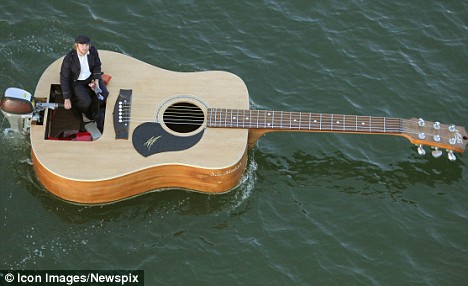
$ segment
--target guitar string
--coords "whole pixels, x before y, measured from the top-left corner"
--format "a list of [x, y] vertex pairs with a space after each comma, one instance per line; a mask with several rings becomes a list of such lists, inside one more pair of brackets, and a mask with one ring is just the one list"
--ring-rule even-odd
[[[218, 111], [221, 113], [225, 112], [224, 119], [215, 120], [214, 126], [227, 126], [234, 127], [232, 123], [233, 119], [244, 127], [249, 128], [254, 128], [258, 126], [250, 121], [262, 118], [262, 122], [258, 124], [264, 128], [274, 128], [270, 125], [265, 125], [262, 117], [266, 114], [285, 114], [291, 119], [286, 121], [291, 123], [292, 118], [297, 128], [290, 127], [291, 130], [321, 130], [316, 128], [299, 127], [302, 126], [310, 126], [320, 124], [317, 119], [321, 119], [322, 131], [334, 131], [357, 132], [355, 133], [366, 132], [386, 133], [405, 132], [411, 134], [420, 134], [421, 132], [417, 130], [405, 127], [404, 124], [417, 124], [417, 120], [413, 119], [405, 119], [354, 115], [332, 114], [323, 114], [296, 112], [288, 112], [260, 110], [235, 110], [225, 109]], [[205, 121], [205, 117], [202, 111], [196, 107], [188, 106], [173, 106], [170, 110], [165, 112], [171, 119], [164, 122], [167, 124], [195, 124], [200, 125]], [[231, 111], [236, 112], [236, 115], [240, 113], [252, 115], [252, 113], [257, 113], [257, 115], [245, 117], [237, 117], [230, 118], [225, 115]], [[122, 119], [128, 122], [148, 122], [148, 120], [127, 117], [123, 115]], [[272, 125], [284, 128], [283, 120], [272, 117]], [[317, 120], [312, 123], [308, 120], [294, 120], [295, 117], [303, 117], [304, 114], [306, 118]], [[347, 125], [349, 120], [356, 122], [356, 119], [358, 124]], [[441, 135], [429, 132], [426, 136], [432, 136]], [[449, 139], [452, 137], [441, 136], [441, 138]], [[214, 114], [212, 110], [208, 114], [210, 115]], [[328, 128], [323, 128], [327, 125], [331, 126]], [[359, 122], [364, 125], [359, 126]], [[244, 119], [248, 121], [247, 125]], [[341, 119], [336, 121], [332, 119]], [[431, 127], [422, 127], [426, 129]], [[365, 124], [372, 124], [370, 126]]]
[[[392, 123], [399, 127], [400, 122], [407, 123], [414, 123], [414, 120], [410, 120], [394, 118], [378, 117], [354, 115], [330, 114], [322, 114], [321, 117], [322, 125], [327, 124], [334, 127], [334, 129], [338, 129], [340, 126], [345, 129], [349, 127], [360, 128], [382, 129], [381, 125], [386, 125], [388, 124], [390, 130]], [[205, 119], [204, 114], [197, 109], [191, 108], [178, 108], [179, 113], [172, 110], [170, 112], [166, 112], [167, 116], [174, 120], [184, 119], [187, 118], [199, 121]], [[298, 125], [306, 125], [319, 124], [318, 120], [314, 119], [313, 123], [307, 120], [302, 120], [298, 121], [291, 115], [295, 113], [289, 113], [292, 120]], [[245, 124], [244, 118], [233, 117], [230, 121], [226, 116], [224, 118], [216, 121], [221, 123], [232, 122], [233, 119]], [[273, 117], [271, 123], [282, 126], [284, 121]], [[306, 115], [310, 118], [316, 118], [320, 117], [320, 114], [304, 113]], [[251, 117], [244, 117], [249, 121], [256, 118], [258, 119], [262, 118], [259, 116], [253, 116]], [[338, 117], [345, 119], [342, 121], [340, 120], [334, 121], [331, 120]], [[348, 121], [358, 122], [349, 126]], [[195, 111], [193, 113], [189, 113], [185, 110]], [[387, 130], [386, 126], [383, 128]], [[127, 120], [129, 117], [125, 117]], [[363, 126], [359, 126], [360, 123]], [[367, 125], [368, 123], [372, 126]], [[182, 110], [185, 112], [180, 112]], [[381, 122], [376, 122], [376, 120]]]
[[[302, 114], [306, 115], [310, 118], [321, 118], [322, 125], [326, 119], [330, 125], [345, 126], [343, 127], [354, 126], [356, 125], [345, 125], [350, 118], [353, 121], [364, 124], [371, 123], [375, 127], [375, 120], [381, 120], [380, 124], [385, 124], [390, 123], [395, 120], [397, 125], [400, 121], [406, 123], [415, 123], [415, 119], [405, 119], [382, 117], [355, 115], [331, 114], [325, 114], [294, 112], [269, 111], [257, 110], [235, 110], [225, 109], [227, 113], [231, 112], [242, 113], [247, 113], [251, 114], [256, 112], [257, 116], [252, 116], [252, 118], [260, 118], [257, 114], [263, 113], [263, 114], [268, 113], [270, 114], [279, 113], [289, 114], [290, 118], [293, 119], [293, 115], [301, 117]], [[182, 118], [193, 118], [197, 120], [204, 119], [204, 114], [199, 108], [190, 106], [173, 106], [165, 112], [165, 114]], [[300, 124], [305, 122], [309, 123], [311, 122], [306, 120], [294, 121]], [[272, 123], [275, 123], [279, 120], [274, 116]], [[236, 117], [236, 121], [246, 122], [244, 120]], [[344, 118], [345, 124], [341, 120], [335, 121], [331, 119], [340, 119]], [[226, 116], [224, 116], [225, 122], [230, 122]], [[247, 120], [251, 121], [251, 117], [246, 117]], [[187, 113], [187, 110], [194, 111], [191, 113]], [[211, 108], [209, 115], [213, 113]], [[370, 121], [374, 119], [374, 123]]]
[[[322, 126], [330, 125], [330, 128], [322, 128], [324, 129], [337, 130], [341, 129], [345, 130], [358, 129], [358, 130], [363, 129], [363, 130], [372, 129], [384, 131], [389, 130], [400, 130], [400, 122], [405, 123], [415, 123], [415, 120], [410, 120], [394, 118], [377, 117], [354, 115], [326, 115], [322, 114]], [[204, 117], [198, 109], [193, 113], [186, 113], [188, 112], [179, 113], [171, 111], [167, 115], [171, 115], [170, 119], [175, 121], [169, 122], [175, 124], [179, 121], [186, 121], [193, 120], [193, 122], [197, 122], [204, 121]], [[299, 121], [295, 120], [294, 123], [301, 129], [308, 129], [306, 128], [300, 128], [299, 126], [310, 126], [320, 123], [316, 120], [313, 122], [306, 120], [301, 120]], [[226, 125], [234, 119], [238, 122], [245, 124], [245, 120], [236, 118], [230, 118], [232, 119], [226, 118], [215, 121], [222, 125]], [[283, 121], [273, 118], [271, 122], [274, 125], [282, 127], [284, 120]], [[303, 113], [310, 118], [319, 117], [319, 115], [314, 115], [307, 113]], [[345, 119], [342, 121], [331, 121], [331, 119], [338, 117]], [[261, 118], [253, 116], [252, 118], [246, 117], [249, 122], [256, 118]], [[348, 121], [358, 122], [356, 124], [348, 124]], [[130, 117], [123, 116], [127, 121]], [[259, 122], [260, 125], [265, 125], [265, 123]], [[136, 122], [136, 117], [131, 120]], [[144, 119], [140, 119], [140, 121], [148, 121]], [[249, 127], [255, 127], [250, 123]], [[270, 127], [268, 124], [264, 127]], [[374, 122], [370, 122], [372, 118]], [[376, 120], [381, 121], [376, 123]], [[368, 120], [361, 120], [364, 118]], [[369, 123], [372, 125], [365, 125]]]

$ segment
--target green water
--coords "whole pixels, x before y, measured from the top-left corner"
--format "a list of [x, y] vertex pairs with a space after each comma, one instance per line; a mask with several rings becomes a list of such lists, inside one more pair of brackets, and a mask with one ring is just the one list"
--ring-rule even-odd
[[[0, 269], [140, 269], [145, 271], [145, 285], [463, 285], [468, 282], [468, 203], [466, 155], [459, 155], [456, 162], [419, 155], [409, 141], [400, 137], [327, 134], [275, 133], [263, 137], [249, 154], [249, 164], [242, 185], [226, 195], [210, 196], [177, 190], [153, 193], [130, 200], [101, 207], [86, 207], [67, 204], [48, 194], [33, 175], [28, 137], [1, 135], [0, 236]], [[97, 48], [120, 52], [162, 68], [178, 71], [227, 70], [244, 79], [249, 90], [252, 109], [260, 109], [417, 118], [466, 126], [467, 95], [468, 5], [465, 1], [330, 1], [58, 1], [40, 1], [3, 1], [0, 5], [0, 84], [2, 91], [13, 85], [33, 92], [41, 74], [48, 65], [68, 51], [76, 34], [89, 34]], [[1, 130], [8, 127], [7, 121], [0, 115]]]

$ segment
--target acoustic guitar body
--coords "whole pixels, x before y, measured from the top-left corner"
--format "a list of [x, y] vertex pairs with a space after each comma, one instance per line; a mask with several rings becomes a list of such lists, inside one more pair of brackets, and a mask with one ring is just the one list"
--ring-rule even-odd
[[[103, 71], [113, 77], [107, 87], [110, 93], [107, 101], [103, 134], [98, 140], [90, 142], [47, 140], [47, 124], [33, 124], [30, 131], [34, 169], [39, 180], [48, 191], [67, 201], [83, 204], [102, 204], [121, 200], [155, 190], [170, 188], [180, 188], [206, 193], [223, 193], [237, 186], [245, 170], [247, 161], [248, 129], [228, 128], [207, 128], [208, 109], [215, 108], [249, 109], [249, 97], [245, 83], [234, 74], [222, 71], [174, 72], [162, 69], [125, 55], [109, 51], [99, 50]], [[51, 85], [60, 83], [59, 75], [62, 57], [50, 65], [41, 76], [34, 94], [34, 98], [43, 98], [50, 93]], [[170, 114], [182, 110], [185, 120], [190, 123], [193, 116], [197, 121], [193, 124], [178, 124]], [[124, 103], [124, 112], [119, 111], [124, 92], [132, 94]], [[48, 122], [48, 112], [43, 122]]]
[[[110, 93], [107, 101], [103, 135], [98, 140], [90, 142], [76, 142], [49, 140], [51, 111], [45, 114], [44, 124], [37, 123], [31, 126], [32, 157], [36, 174], [42, 184], [51, 192], [61, 198], [75, 203], [98, 204], [113, 202], [154, 190], [169, 188], [181, 188], [206, 193], [220, 193], [228, 191], [238, 185], [246, 167], [248, 147], [253, 145], [264, 133], [276, 131], [301, 132], [321, 132], [402, 136], [417, 146], [418, 153], [422, 155], [426, 153], [424, 146], [430, 146], [432, 155], [437, 158], [445, 151], [451, 161], [457, 160], [454, 153], [463, 153], [468, 143], [468, 135], [464, 126], [427, 121], [421, 118], [408, 119], [370, 116], [265, 110], [250, 110], [248, 91], [243, 81], [234, 74], [220, 71], [210, 71], [186, 73], [168, 71], [115, 52], [100, 51], [103, 69], [113, 77], [108, 86]], [[63, 59], [59, 59], [47, 68], [36, 87], [35, 99], [49, 100], [43, 96], [54, 94], [50, 86], [59, 84], [59, 69]]]

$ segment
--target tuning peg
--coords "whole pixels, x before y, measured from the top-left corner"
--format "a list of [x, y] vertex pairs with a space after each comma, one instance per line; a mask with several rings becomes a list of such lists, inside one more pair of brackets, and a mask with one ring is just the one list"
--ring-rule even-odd
[[418, 125], [421, 127], [425, 126], [425, 121], [421, 118], [419, 118], [418, 121]]
[[448, 154], [448, 159], [451, 161], [455, 161], [456, 159], [456, 157], [452, 150], [449, 150], [447, 156]]
[[424, 149], [422, 144], [420, 144], [417, 149], [419, 155], [425, 155], [426, 153], [425, 149]]
[[438, 158], [442, 155], [442, 151], [438, 149], [440, 148], [437, 147], [436, 146], [434, 151], [432, 151], [432, 155], [434, 158]]

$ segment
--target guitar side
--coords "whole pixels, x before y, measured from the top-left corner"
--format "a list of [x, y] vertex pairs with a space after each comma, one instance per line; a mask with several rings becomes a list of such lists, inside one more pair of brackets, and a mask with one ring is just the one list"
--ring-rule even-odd
[[33, 150], [32, 155], [33, 167], [37, 177], [41, 183], [49, 192], [62, 199], [73, 203], [82, 204], [104, 204], [134, 197], [155, 190], [160, 190], [173, 188], [184, 189], [212, 194], [217, 194], [226, 192], [237, 186], [244, 172], [247, 162], [247, 153], [245, 152], [240, 161], [231, 167], [222, 169], [208, 169], [197, 167], [178, 165], [162, 165], [144, 169], [130, 174], [109, 179], [90, 181], [76, 180], [63, 177], [52, 172], [39, 162]]

